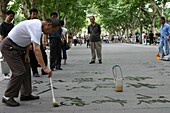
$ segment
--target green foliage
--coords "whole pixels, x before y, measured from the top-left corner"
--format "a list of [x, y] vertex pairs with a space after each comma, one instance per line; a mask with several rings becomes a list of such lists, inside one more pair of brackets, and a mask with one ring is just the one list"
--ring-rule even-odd
[[[65, 18], [66, 22], [66, 25], [67, 29], [74, 33], [80, 32], [83, 27], [87, 28], [87, 27], [89, 23], [88, 16], [93, 15], [96, 17], [96, 21], [104, 28], [109, 32], [113, 33], [122, 32], [127, 29], [137, 29], [142, 24], [146, 30], [149, 30], [148, 26], [151, 22], [150, 18], [156, 16], [155, 19], [155, 27], [159, 28], [160, 24], [159, 23], [159, 17], [157, 13], [158, 12], [149, 12], [150, 9], [154, 10], [154, 6], [150, 3], [153, 1], [158, 8], [159, 11], [161, 11], [162, 0], [48, 0], [44, 0], [44, 4], [42, 4], [42, 0], [36, 0], [36, 4], [35, 5], [39, 12], [39, 16], [41, 19], [41, 9], [43, 5], [44, 10], [45, 18], [49, 18], [51, 13], [54, 11], [57, 11], [59, 15], [59, 19], [61, 19]], [[16, 12], [15, 23], [19, 23], [18, 22], [23, 20], [24, 19], [21, 8], [21, 0], [10, 0], [15, 4], [9, 4], [7, 8], [7, 9], [11, 9], [15, 11]], [[166, 8], [165, 11], [165, 17], [168, 18], [170, 12], [170, 8]], [[27, 4], [28, 11], [30, 10], [31, 6], [30, 0], [26, 0]], [[141, 20], [142, 19], [145, 21], [141, 22]], [[169, 1], [165, 0], [165, 3]]]
[[20, 14], [16, 14], [14, 19], [14, 23], [15, 25], [24, 20], [25, 20], [25, 19], [24, 15]]

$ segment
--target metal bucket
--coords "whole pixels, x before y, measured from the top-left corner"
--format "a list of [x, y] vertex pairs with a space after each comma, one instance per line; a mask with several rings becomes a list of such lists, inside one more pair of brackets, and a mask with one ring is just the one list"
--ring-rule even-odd
[[114, 65], [112, 68], [113, 75], [114, 77], [115, 87], [115, 91], [119, 92], [123, 92], [123, 76], [121, 68], [119, 65]]
[[160, 60], [160, 57], [159, 52], [156, 56], [156, 60]]

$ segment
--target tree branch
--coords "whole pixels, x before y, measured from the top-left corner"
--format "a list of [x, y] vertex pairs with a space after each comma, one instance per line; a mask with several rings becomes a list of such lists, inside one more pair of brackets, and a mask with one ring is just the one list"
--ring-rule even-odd
[[26, 19], [27, 18], [28, 18], [27, 5], [27, 4], [26, 0], [20, 0], [22, 5], [21, 4], [21, 8]]
[[153, 0], [148, 0], [152, 6], [153, 6], [157, 13], [160, 18], [162, 16], [160, 11], [158, 7]]

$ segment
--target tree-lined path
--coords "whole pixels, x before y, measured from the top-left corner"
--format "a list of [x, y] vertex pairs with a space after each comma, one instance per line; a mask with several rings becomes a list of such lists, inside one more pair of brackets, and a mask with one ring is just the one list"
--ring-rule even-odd
[[[90, 58], [90, 50], [85, 45], [81, 46], [72, 47], [68, 52], [68, 65], [63, 65], [63, 71], [53, 71], [53, 82], [56, 99], [60, 104], [60, 107], [53, 108], [52, 103], [51, 92], [49, 84], [49, 79], [46, 75], [39, 78], [33, 78], [33, 93], [39, 95], [40, 99], [35, 101], [21, 102], [17, 98], [16, 100], [22, 105], [19, 107], [13, 108], [5, 106], [4, 104], [0, 103], [0, 113], [57, 113], [100, 113], [144, 113], [142, 112], [151, 113], [169, 113], [170, 107], [170, 94], [169, 85], [170, 87], [169, 78], [170, 80], [169, 62], [163, 61], [158, 61], [154, 58], [157, 52], [157, 46], [143, 46], [139, 44], [103, 44], [103, 64], [89, 64]], [[112, 70], [111, 71], [111, 67], [116, 64], [120, 65], [123, 71], [124, 79], [124, 92], [115, 92]], [[0, 83], [0, 96], [4, 92], [8, 80], [2, 80]]]

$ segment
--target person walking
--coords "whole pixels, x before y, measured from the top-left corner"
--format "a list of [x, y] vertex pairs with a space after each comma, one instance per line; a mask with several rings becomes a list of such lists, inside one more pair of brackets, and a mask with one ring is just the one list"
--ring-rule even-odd
[[92, 58], [90, 63], [88, 64], [92, 64], [95, 63], [96, 57], [96, 53], [97, 51], [97, 55], [99, 63], [100, 64], [102, 64], [102, 56], [101, 52], [102, 48], [101, 40], [100, 36], [101, 32], [101, 28], [99, 24], [95, 22], [95, 18], [94, 16], [90, 16], [90, 21], [91, 23], [88, 27], [88, 33], [90, 41], [91, 54]]
[[147, 36], [145, 32], [143, 32], [142, 35], [142, 43], [143, 45], [147, 45], [146, 38], [147, 40]]
[[[170, 37], [170, 25], [165, 22], [165, 17], [161, 17], [160, 20], [161, 25], [160, 32], [160, 36], [161, 34], [158, 50], [159, 48], [159, 53], [161, 57], [161, 59], [165, 56], [169, 55], [169, 47], [168, 42], [169, 38], [167, 37]], [[165, 52], [163, 48], [163, 46], [165, 48]]]
[[[2, 41], [8, 34], [14, 26], [13, 22], [12, 24], [12, 20], [13, 20], [15, 15], [14, 11], [10, 10], [9, 9], [6, 13], [6, 17], [4, 22], [1, 23], [0, 28], [0, 41]], [[4, 79], [10, 79], [10, 77], [9, 73], [5, 72], [4, 75]], [[9, 67], [8, 70], [10, 73]], [[3, 59], [3, 56], [2, 57]]]
[[12, 106], [13, 107], [21, 105], [13, 99], [18, 96], [20, 91], [20, 101], [25, 101], [39, 99], [39, 96], [33, 96], [32, 93], [31, 74], [29, 62], [30, 62], [29, 56], [29, 52], [31, 41], [33, 44], [34, 52], [38, 62], [45, 72], [48, 73], [48, 77], [52, 77], [52, 71], [46, 66], [45, 65], [40, 48], [40, 43], [42, 32], [45, 34], [49, 34], [55, 31], [60, 28], [59, 21], [55, 19], [46, 19], [45, 21], [41, 21], [37, 19], [33, 19], [35, 20], [26, 20], [18, 24], [10, 31], [8, 35], [0, 44], [0, 49], [5, 60], [9, 66], [12, 72], [12, 75], [10, 79], [6, 90], [3, 97], [2, 98], [2, 102], [8, 106]]
[[152, 29], [149, 34], [149, 43], [150, 45], [154, 43], [153, 39], [154, 41], [154, 35], [152, 31]]
[[62, 48], [63, 56], [64, 57], [62, 57], [64, 61], [64, 65], [66, 65], [67, 56], [67, 52], [66, 48], [67, 44], [67, 30], [64, 26], [64, 21], [62, 20], [61, 19], [60, 24], [62, 29], [62, 33], [63, 39], [62, 37], [63, 41]]
[[88, 49], [90, 46], [90, 42], [88, 36], [84, 38], [86, 38], [86, 45]]
[[73, 37], [71, 32], [69, 32], [68, 35], [68, 43], [71, 48], [73, 41]]

